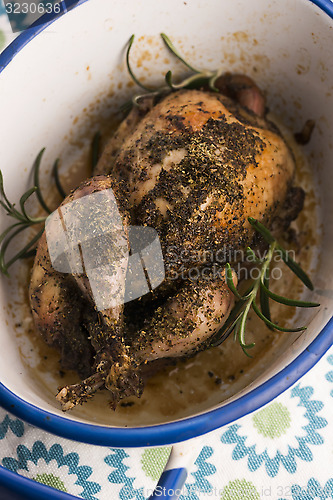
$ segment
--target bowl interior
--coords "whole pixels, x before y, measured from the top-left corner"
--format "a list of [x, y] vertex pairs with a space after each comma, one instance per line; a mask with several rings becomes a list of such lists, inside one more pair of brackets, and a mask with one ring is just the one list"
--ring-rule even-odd
[[[308, 0], [287, 1], [205, 0], [201, 2], [155, 1], [146, 0], [144, 7], [133, 0], [112, 1], [89, 0], [51, 24], [20, 51], [0, 75], [0, 107], [2, 114], [0, 133], [2, 144], [2, 170], [9, 199], [16, 200], [31, 184], [29, 169], [38, 151], [45, 146], [44, 164], [49, 167], [60, 154], [64, 171], [87, 150], [89, 131], [98, 130], [100, 121], [105, 125], [134, 91], [124, 63], [126, 45], [131, 34], [137, 34], [137, 42], [132, 51], [135, 71], [142, 81], [157, 85], [171, 66], [176, 77], [185, 72], [179, 62], [171, 59], [158, 34], [165, 31], [193, 65], [247, 74], [255, 79], [261, 88], [266, 89], [269, 108], [292, 130], [300, 130], [307, 119], [315, 119], [316, 125], [311, 142], [304, 149], [312, 170], [318, 203], [312, 207], [316, 217], [320, 242], [312, 255], [311, 267], [317, 296], [311, 298], [321, 302], [321, 307], [315, 310], [298, 312], [293, 320], [308, 324], [307, 332], [301, 335], [285, 335], [270, 355], [263, 359], [250, 379], [244, 379], [235, 392], [223, 405], [263, 383], [303, 352], [331, 317], [333, 293], [333, 263], [331, 257], [333, 243], [332, 204], [333, 178], [331, 171], [333, 148], [333, 40], [332, 19]], [[14, 282], [1, 278], [0, 332], [2, 349], [6, 353], [0, 366], [0, 380], [5, 386], [23, 399], [54, 414], [63, 415], [54, 400], [43, 390], [27, 365], [37, 363], [30, 352], [31, 342], [17, 325], [24, 293], [22, 286], [20, 299], [13, 283], [25, 280], [21, 266], [12, 269]], [[65, 418], [98, 424], [122, 425], [144, 425], [129, 416], [127, 422], [87, 412], [76, 412], [65, 414]], [[8, 219], [1, 214], [1, 228], [8, 226]], [[53, 383], [45, 371], [44, 380]], [[193, 409], [187, 408], [187, 415], [193, 414]]]

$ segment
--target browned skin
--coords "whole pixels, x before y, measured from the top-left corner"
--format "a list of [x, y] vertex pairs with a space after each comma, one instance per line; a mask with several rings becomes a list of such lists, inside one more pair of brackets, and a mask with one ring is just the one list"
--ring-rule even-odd
[[83, 298], [74, 283], [67, 276], [57, 272], [52, 268], [47, 249], [45, 232], [40, 239], [34, 264], [30, 286], [30, 302], [36, 330], [40, 333], [47, 344], [58, 349], [61, 353], [62, 365], [63, 369], [76, 369], [81, 376], [89, 375], [92, 361], [93, 351], [84, 329], [82, 314]]
[[169, 95], [154, 107], [123, 140], [122, 145], [116, 154], [112, 156], [113, 144], [111, 140], [97, 166], [96, 172], [110, 173], [114, 179], [124, 180], [129, 189], [132, 219], [136, 224], [153, 226], [159, 233], [168, 272], [166, 283], [176, 273], [199, 255], [206, 251], [215, 253], [223, 248], [228, 252], [243, 249], [253, 240], [254, 231], [246, 219], [251, 216], [269, 225], [282, 207], [293, 178], [295, 166], [292, 154], [280, 134], [272, 124], [239, 106], [228, 98], [219, 94], [194, 90], [184, 90]]
[[[195, 282], [185, 278], [190, 267], [205, 265], [205, 255], [216, 255], [217, 250], [232, 251], [243, 249], [253, 240], [254, 232], [246, 217], [251, 216], [271, 226], [276, 221], [293, 219], [299, 212], [290, 203], [290, 189], [295, 167], [292, 154], [274, 125], [264, 118], [265, 98], [254, 82], [243, 75], [224, 75], [215, 83], [225, 95], [205, 91], [183, 90], [168, 95], [153, 107], [149, 99], [141, 109], [134, 108], [106, 147], [96, 169], [95, 174], [111, 175], [95, 177], [83, 184], [66, 199], [64, 203], [99, 189], [113, 188], [125, 224], [152, 226], [159, 232], [166, 268], [166, 280], [157, 290], [162, 290], [162, 298], [157, 294], [158, 306], [143, 307], [142, 311], [150, 310], [139, 328], [128, 323], [128, 332], [124, 327], [123, 306], [99, 312], [95, 311], [90, 287], [86, 275], [62, 275], [51, 269], [44, 236], [40, 242], [32, 276], [31, 301], [36, 326], [47, 342], [61, 349], [63, 362], [67, 352], [73, 353], [72, 367], [80, 369], [76, 348], [84, 354], [85, 361], [94, 354], [95, 360], [88, 377], [79, 384], [62, 388], [57, 396], [65, 411], [82, 402], [104, 386], [110, 390], [112, 408], [123, 397], [133, 394], [140, 395], [142, 388], [141, 376], [146, 370], [146, 363], [153, 365], [158, 360], [188, 356], [208, 346], [211, 339], [224, 323], [234, 303], [234, 299], [222, 276], [216, 278], [212, 271]], [[186, 281], [180, 282], [174, 279], [181, 270]], [[229, 98], [235, 98], [242, 106]]]
[[[234, 305], [234, 296], [226, 284], [225, 279], [225, 272], [215, 273], [213, 271], [207, 272], [197, 280], [186, 280], [181, 288], [174, 294], [169, 297], [162, 306], [156, 308], [152, 317], [147, 320], [143, 328], [137, 332], [131, 340], [131, 349], [133, 356], [142, 363], [150, 362], [163, 358], [185, 357], [205, 348], [209, 343], [213, 335], [221, 328]], [[237, 286], [237, 276], [233, 274], [234, 285]]]
[[[145, 321], [145, 326], [133, 335], [127, 337], [126, 342], [129, 346], [126, 357], [122, 356], [115, 359], [111, 366], [107, 363], [101, 364], [94, 374], [79, 384], [64, 387], [59, 392], [57, 398], [62, 404], [62, 409], [67, 410], [84, 401], [104, 385], [111, 393], [110, 407], [115, 408], [120, 399], [133, 394], [132, 386], [138, 386], [143, 389], [142, 376], [147, 363], [153, 363], [158, 360], [185, 357], [192, 355], [208, 346], [211, 338], [223, 325], [229, 314], [234, 304], [234, 296], [225, 283], [224, 273], [218, 277], [209, 274], [197, 281], [187, 281], [183, 287], [173, 296], [169, 297], [165, 303], [156, 309], [152, 317]], [[234, 284], [237, 285], [237, 279], [234, 274]], [[152, 365], [151, 374], [155, 370]], [[140, 395], [139, 390], [136, 395]]]
[[[94, 301], [86, 275], [70, 275], [57, 272], [52, 268], [47, 245], [45, 231], [39, 242], [32, 273], [29, 292], [32, 312], [36, 328], [48, 344], [60, 350], [63, 367], [75, 369], [83, 376], [89, 375], [92, 366], [94, 386], [94, 391], [103, 385], [108, 385], [112, 387], [115, 401], [118, 401], [117, 392], [128, 395], [134, 394], [141, 395], [141, 381], [136, 372], [132, 373], [128, 352], [123, 336], [123, 305], [97, 312], [94, 307]], [[119, 209], [122, 215], [122, 221], [124, 228], [128, 226], [129, 218], [126, 209], [126, 198], [111, 177], [97, 176], [84, 182], [64, 200], [61, 206], [87, 195], [112, 188], [119, 201]], [[91, 393], [91, 388], [85, 384], [80, 387], [79, 401], [87, 399]], [[77, 404], [65, 399], [68, 390], [62, 390], [64, 409], [68, 409]], [[125, 386], [121, 381], [120, 372], [126, 367], [127, 380]], [[111, 366], [116, 364], [120, 367], [116, 373]]]

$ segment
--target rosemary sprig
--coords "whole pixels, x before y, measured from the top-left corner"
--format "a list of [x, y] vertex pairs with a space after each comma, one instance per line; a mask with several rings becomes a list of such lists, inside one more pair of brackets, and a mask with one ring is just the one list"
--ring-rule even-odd
[[162, 85], [160, 88], [154, 89], [143, 84], [135, 75], [130, 63], [130, 52], [134, 42], [135, 35], [133, 34], [130, 38], [126, 53], [126, 63], [128, 72], [134, 83], [147, 92], [133, 96], [131, 101], [126, 103], [122, 107], [124, 111], [128, 111], [133, 105], [139, 106], [141, 100], [149, 96], [159, 97], [167, 94], [173, 91], [186, 88], [199, 88], [207, 84], [212, 91], [219, 91], [215, 86], [216, 79], [222, 74], [222, 69], [212, 71], [197, 69], [185, 60], [180, 54], [166, 34], [161, 33], [161, 38], [170, 52], [190, 70], [193, 74], [177, 84], [173, 82], [173, 76], [170, 70], [166, 73], [165, 78], [166, 85]]
[[[271, 318], [269, 304], [269, 299], [288, 306], [305, 307], [317, 307], [321, 304], [316, 303], [296, 300], [281, 296], [274, 293], [269, 289], [270, 269], [273, 257], [275, 252], [279, 253], [283, 261], [294, 273], [310, 290], [314, 289], [313, 285], [310, 279], [297, 263], [290, 257], [288, 253], [275, 239], [268, 229], [256, 219], [249, 217], [248, 220], [255, 230], [260, 233], [269, 245], [268, 251], [266, 255], [263, 259], [259, 259], [251, 248], [246, 249], [248, 257], [260, 267], [259, 277], [254, 281], [242, 296], [234, 285], [232, 277], [232, 270], [229, 262], [226, 265], [226, 281], [229, 288], [238, 300], [231, 312], [228, 318], [223, 326], [212, 339], [212, 346], [220, 345], [230, 334], [233, 330], [235, 340], [237, 340], [245, 354], [250, 357], [247, 351], [253, 347], [255, 343], [247, 344], [245, 341], [245, 328], [249, 312], [252, 308], [257, 316], [272, 330], [283, 332], [300, 332], [306, 330], [305, 326], [294, 328], [284, 328], [273, 322]], [[260, 309], [257, 301], [258, 292], [260, 297]]]
[[[0, 204], [6, 212], [8, 216], [12, 217], [18, 221], [11, 225], [0, 234], [0, 271], [9, 277], [8, 268], [19, 259], [32, 257], [35, 253], [35, 247], [44, 230], [43, 226], [24, 247], [13, 256], [10, 260], [6, 261], [6, 253], [11, 242], [23, 231], [34, 225], [43, 224], [48, 216], [35, 218], [29, 215], [26, 210], [25, 204], [32, 194], [36, 193], [37, 198], [42, 208], [49, 214], [52, 212], [48, 206], [41, 191], [39, 179], [41, 163], [45, 148], [42, 148], [33, 163], [32, 170], [34, 182], [34, 186], [26, 191], [21, 197], [19, 202], [20, 211], [8, 199], [4, 190], [3, 179], [2, 173], [0, 169], [0, 193], [1, 197]], [[52, 170], [52, 176], [54, 180], [56, 188], [63, 200], [67, 196], [60, 181], [59, 172], [59, 159], [55, 160]], [[100, 142], [100, 134], [98, 131], [94, 136], [92, 142], [92, 157], [91, 164], [93, 170], [96, 165], [99, 158]]]
[[46, 217], [32, 217], [27, 213], [25, 205], [28, 199], [35, 193], [40, 204], [45, 211], [49, 214], [51, 212], [44, 199], [40, 187], [39, 175], [41, 160], [45, 149], [42, 149], [37, 156], [33, 164], [33, 175], [35, 186], [27, 190], [21, 197], [19, 203], [20, 211], [8, 199], [4, 190], [3, 179], [2, 173], [0, 169], [0, 193], [2, 196], [1, 205], [6, 212], [8, 216], [12, 217], [18, 221], [7, 228], [0, 236], [0, 271], [4, 274], [8, 276], [8, 268], [19, 259], [28, 257], [32, 255], [32, 248], [36, 243], [44, 230], [42, 229], [19, 251], [13, 256], [10, 260], [6, 261], [5, 256], [10, 243], [23, 231], [32, 226], [44, 223]]

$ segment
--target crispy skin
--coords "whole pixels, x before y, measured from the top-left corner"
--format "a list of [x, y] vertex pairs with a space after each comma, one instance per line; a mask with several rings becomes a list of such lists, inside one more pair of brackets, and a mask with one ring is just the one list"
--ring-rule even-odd
[[[138, 360], [138, 364], [150, 362], [163, 358], [189, 357], [208, 346], [213, 335], [221, 328], [234, 305], [234, 296], [225, 282], [225, 272], [219, 273], [211, 271], [195, 281], [187, 280], [177, 292], [169, 297], [162, 306], [157, 307], [153, 315], [144, 326], [130, 341], [132, 356]], [[233, 273], [234, 286], [237, 286], [237, 276]]]
[[114, 155], [109, 154], [113, 147], [111, 140], [97, 166], [97, 172], [110, 173], [113, 178], [125, 181], [130, 193], [131, 212], [136, 224], [152, 225], [159, 233], [169, 277], [194, 260], [195, 256], [207, 251], [215, 253], [223, 247], [228, 253], [245, 248], [253, 239], [254, 232], [246, 217], [251, 216], [266, 224], [270, 225], [285, 200], [293, 178], [295, 166], [292, 154], [274, 125], [239, 106], [224, 95], [194, 90], [184, 90], [169, 95], [151, 109], [125, 139], [124, 128], [122, 145]]
[[[98, 315], [94, 308], [94, 302], [87, 277], [81, 274], [64, 274], [57, 271], [53, 268], [50, 260], [45, 231], [39, 242], [32, 272], [29, 291], [31, 307], [36, 329], [48, 344], [60, 350], [62, 367], [75, 369], [84, 377], [91, 373], [93, 353], [95, 357], [95, 364], [100, 362], [100, 357], [105, 358], [105, 348], [113, 348], [114, 354], [119, 354], [123, 349], [123, 343], [114, 341], [114, 337], [121, 338], [123, 331], [123, 305], [107, 310]], [[117, 195], [121, 202], [124, 227], [128, 226], [128, 216], [126, 210], [126, 198], [111, 177], [97, 176], [84, 182], [65, 199], [61, 207], [74, 200], [96, 192], [112, 188]]]
[[61, 364], [64, 369], [75, 369], [83, 377], [88, 376], [91, 370], [93, 351], [82, 322], [82, 313], [85, 302], [83, 296], [69, 277], [55, 271], [51, 265], [44, 231], [38, 246], [31, 278], [29, 293], [32, 313], [36, 330], [47, 344], [59, 350], [61, 354]]

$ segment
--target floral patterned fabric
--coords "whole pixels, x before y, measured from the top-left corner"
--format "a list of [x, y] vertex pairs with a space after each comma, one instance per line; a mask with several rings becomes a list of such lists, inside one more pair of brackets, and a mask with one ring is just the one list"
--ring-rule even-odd
[[[266, 406], [226, 427], [202, 437], [202, 448], [196, 455], [179, 500], [203, 500], [211, 498], [222, 500], [319, 500], [333, 499], [332, 437], [333, 417], [333, 347], [315, 367], [291, 388]], [[161, 474], [170, 452], [171, 446], [134, 449], [117, 449], [81, 444], [51, 435], [18, 419], [0, 408], [0, 464], [16, 473], [85, 499], [104, 500], [110, 499], [131, 500], [146, 500], [152, 492]]]
[[[179, 500], [203, 500], [213, 498], [224, 500], [324, 500], [333, 498], [333, 347], [315, 367], [290, 389], [260, 410], [203, 437], [201, 450], [195, 458]], [[140, 449], [117, 449], [87, 445], [60, 438], [27, 424], [0, 408], [0, 464], [7, 469], [36, 481], [84, 499], [95, 500], [145, 500], [150, 496], [161, 474], [172, 447], [164, 447]], [[13, 39], [3, 6], [0, 0], [0, 50]]]

